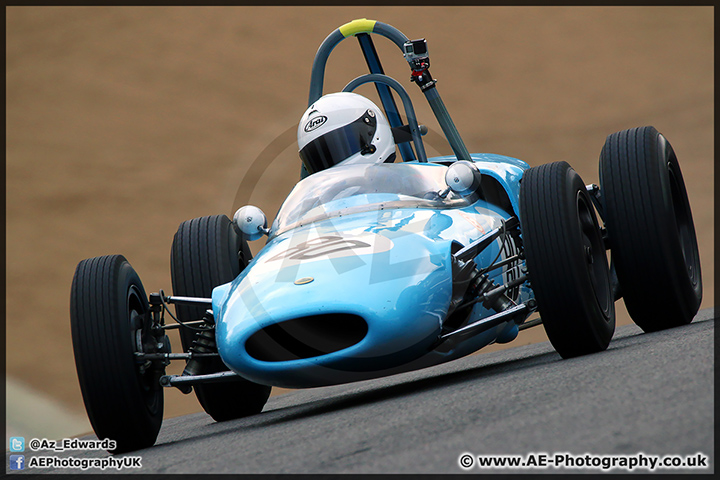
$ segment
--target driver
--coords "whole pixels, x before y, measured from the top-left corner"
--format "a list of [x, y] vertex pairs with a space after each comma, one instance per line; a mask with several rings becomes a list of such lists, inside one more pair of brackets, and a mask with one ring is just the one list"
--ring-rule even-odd
[[395, 160], [395, 143], [389, 123], [375, 103], [360, 95], [348, 92], [325, 94], [306, 110], [300, 121], [297, 134], [300, 157], [307, 172], [312, 174], [338, 164], [375, 163], [389, 163]]

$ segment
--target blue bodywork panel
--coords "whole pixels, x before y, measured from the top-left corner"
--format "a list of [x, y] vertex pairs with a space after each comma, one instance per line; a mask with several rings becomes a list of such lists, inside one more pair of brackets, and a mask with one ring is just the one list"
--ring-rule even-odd
[[[491, 176], [499, 182], [507, 192], [515, 212], [519, 212], [519, 182], [523, 173], [530, 166], [522, 160], [497, 154], [481, 153], [479, 154], [471, 154], [471, 158], [476, 164], [481, 172], [485, 175]], [[442, 156], [429, 159], [429, 161], [436, 162], [451, 162], [455, 161], [455, 156]]]
[[[517, 327], [512, 321], [448, 346], [438, 341], [453, 295], [452, 260], [453, 245], [465, 246], [498, 227], [513, 214], [477, 198], [435, 198], [432, 194], [443, 187], [446, 167], [438, 163], [455, 157], [437, 157], [426, 163], [411, 162], [368, 167], [334, 167], [302, 180], [287, 199], [273, 224], [268, 243], [233, 282], [215, 288], [212, 294], [218, 350], [223, 361], [236, 373], [256, 383], [293, 388], [300, 388], [350, 382], [433, 365], [466, 355], [495, 341], [510, 341], [517, 333]], [[519, 181], [527, 164], [518, 160], [491, 154], [471, 155], [481, 172], [496, 179], [507, 193], [514, 210], [518, 211]], [[300, 328], [309, 345], [324, 332], [314, 330], [313, 325], [329, 325], [334, 332], [337, 323], [347, 322], [346, 345], [336, 350], [314, 353], [282, 332]], [[475, 262], [480, 268], [517, 253], [513, 242], [498, 239], [476, 257]], [[490, 277], [500, 284], [516, 276], [518, 271], [503, 267], [491, 272]], [[493, 314], [477, 302], [471, 312], [468, 323]], [[532, 293], [525, 284], [512, 293], [516, 302], [528, 300]]]

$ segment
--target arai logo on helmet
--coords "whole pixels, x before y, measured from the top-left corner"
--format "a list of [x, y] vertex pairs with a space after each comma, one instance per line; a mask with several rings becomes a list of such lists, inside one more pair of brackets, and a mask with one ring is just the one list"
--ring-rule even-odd
[[324, 124], [327, 120], [327, 116], [319, 116], [313, 118], [308, 121], [304, 128], [304, 132], [309, 132], [318, 128]]

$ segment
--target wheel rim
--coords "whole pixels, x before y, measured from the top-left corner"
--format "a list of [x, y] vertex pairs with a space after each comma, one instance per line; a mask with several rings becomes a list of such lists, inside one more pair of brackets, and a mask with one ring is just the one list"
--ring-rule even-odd
[[668, 168], [670, 188], [675, 221], [687, 274], [691, 280], [694, 287], [698, 281], [697, 277], [698, 269], [696, 264], [694, 233], [694, 229], [688, 200], [682, 189], [680, 173], [675, 171], [674, 166], [668, 162]]
[[577, 195], [577, 211], [586, 268], [592, 287], [595, 299], [599, 308], [603, 312], [603, 316], [607, 321], [610, 315], [611, 301], [611, 295], [608, 269], [604, 244], [592, 208], [580, 190]]
[[[149, 342], [144, 341], [149, 333], [144, 326], [143, 318], [146, 310], [142, 299], [142, 295], [135, 285], [131, 285], [127, 298], [127, 308], [131, 330], [131, 337], [134, 353], [153, 353], [151, 352], [144, 352], [144, 346], [149, 344]], [[154, 367], [150, 362], [135, 363], [136, 375], [146, 406], [150, 412], [156, 412], [159, 406], [160, 401], [156, 384], [157, 380]]]

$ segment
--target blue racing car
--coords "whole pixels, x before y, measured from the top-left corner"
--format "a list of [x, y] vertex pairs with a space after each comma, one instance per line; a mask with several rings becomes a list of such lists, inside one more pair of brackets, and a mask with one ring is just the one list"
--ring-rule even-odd
[[[520, 330], [542, 324], [555, 350], [564, 358], [606, 350], [615, 330], [615, 301], [622, 297], [633, 320], [646, 332], [689, 324], [701, 304], [702, 286], [698, 247], [687, 193], [675, 153], [666, 138], [650, 125], [610, 134], [600, 154], [599, 185], [585, 183], [566, 161], [532, 167], [520, 160], [495, 154], [469, 153], [449, 115], [432, 77], [426, 39], [410, 40], [393, 26], [361, 18], [337, 28], [322, 43], [313, 62], [308, 107], [298, 124], [298, 150], [302, 163], [300, 179], [270, 224], [257, 206], [242, 206], [231, 219], [219, 214], [182, 222], [171, 247], [172, 296], [161, 290], [148, 296], [136, 272], [121, 254], [85, 259], [77, 266], [71, 292], [71, 324], [77, 371], [88, 416], [98, 437], [117, 441], [113, 454], [153, 446], [163, 418], [163, 389], [173, 387], [195, 393], [204, 410], [217, 422], [260, 413], [273, 387], [304, 388], [364, 380], [435, 365], [470, 354], [488, 345], [513, 341]], [[428, 128], [418, 123], [410, 97], [400, 82], [385, 75], [371, 38], [374, 33], [396, 44], [410, 67], [410, 78], [427, 100], [454, 154], [427, 159], [422, 138]], [[357, 38], [370, 72], [351, 80], [341, 92], [323, 94], [324, 67], [334, 47], [349, 36]], [[375, 85], [382, 108], [353, 90], [369, 82]], [[166, 332], [179, 328], [182, 350], [173, 354]], [[173, 359], [187, 362], [181, 375], [166, 375], [165, 368]], [[247, 242], [267, 236], [267, 242], [253, 259]]]

